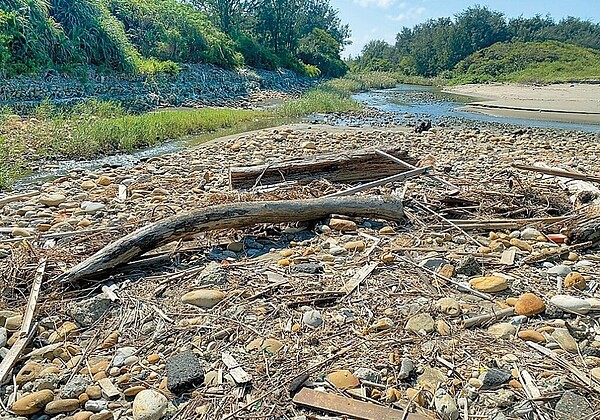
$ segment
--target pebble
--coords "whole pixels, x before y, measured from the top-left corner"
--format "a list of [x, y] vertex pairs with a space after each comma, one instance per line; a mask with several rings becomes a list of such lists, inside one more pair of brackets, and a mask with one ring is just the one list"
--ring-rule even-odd
[[128, 346], [126, 347], [121, 347], [116, 349], [114, 357], [112, 361], [112, 366], [118, 368], [126, 365], [126, 362], [128, 358], [134, 355], [136, 351], [137, 351], [135, 347]]
[[480, 378], [482, 382], [482, 388], [487, 389], [493, 389], [497, 388], [501, 386], [510, 380], [512, 376], [511, 372], [506, 370], [500, 369], [490, 369], [483, 373]]
[[562, 277], [566, 276], [571, 272], [571, 268], [567, 266], [563, 265], [558, 265], [548, 269], [548, 274], [557, 275]]
[[381, 376], [379, 372], [372, 369], [362, 367], [362, 368], [357, 369], [353, 374], [353, 375], [361, 380], [363, 380], [375, 383], [379, 383], [381, 380]]
[[75, 375], [64, 385], [61, 391], [60, 396], [61, 398], [70, 399], [76, 398], [80, 395], [85, 392], [86, 388], [90, 385], [90, 381], [87, 376], [81, 375]]
[[537, 240], [538, 237], [542, 236], [541, 232], [536, 229], [532, 228], [527, 228], [522, 231], [521, 230], [520, 238], [524, 240]]
[[86, 388], [85, 392], [91, 400], [97, 400], [101, 398], [102, 396], [102, 390], [99, 386], [95, 385], [91, 385]]
[[344, 248], [349, 251], [360, 251], [365, 249], [365, 245], [364, 241], [360, 240], [362, 241], [357, 241], [349, 242], [344, 245]]
[[532, 293], [527, 293], [519, 297], [515, 305], [515, 312], [519, 315], [532, 316], [544, 312], [546, 306], [542, 299]]
[[198, 290], [189, 292], [182, 296], [181, 300], [184, 303], [195, 306], [205, 309], [209, 309], [213, 307], [223, 300], [226, 296], [222, 291], [214, 289], [202, 289]]
[[0, 327], [0, 348], [5, 347], [7, 343], [8, 337], [8, 333], [6, 328], [2, 327]]
[[479, 277], [471, 280], [470, 285], [477, 290], [483, 292], [487, 293], [491, 293], [503, 291], [508, 288], [508, 283], [506, 278], [498, 276], [487, 276], [485, 277]]
[[401, 361], [399, 370], [397, 376], [399, 380], [403, 380], [408, 379], [414, 370], [415, 366], [412, 360], [408, 358], [403, 358]]
[[573, 353], [578, 353], [578, 346], [576, 341], [571, 335], [567, 329], [561, 328], [556, 328], [551, 335], [555, 342], [559, 344], [562, 349], [568, 352]]
[[557, 403], [555, 409], [555, 420], [566, 420], [585, 419], [590, 418], [593, 413], [593, 411], [588, 401], [582, 396], [572, 391], [565, 391]]
[[432, 317], [428, 314], [417, 314], [409, 319], [407, 323], [405, 328], [409, 331], [415, 333], [422, 333], [420, 332], [430, 333], [434, 331], [435, 327], [435, 323]]
[[335, 218], [331, 218], [329, 223], [329, 227], [332, 229], [343, 232], [349, 232], [356, 231], [357, 226], [355, 222], [348, 220]]
[[42, 390], [24, 396], [19, 399], [11, 406], [11, 410], [18, 415], [31, 415], [43, 410], [46, 405], [53, 400], [54, 396], [53, 392], [49, 390]]
[[509, 323], [498, 323], [494, 324], [488, 328], [488, 332], [493, 336], [498, 339], [509, 339], [515, 335], [517, 328], [513, 324]]
[[360, 385], [360, 381], [358, 377], [354, 376], [350, 371], [346, 370], [338, 370], [331, 373], [326, 376], [327, 380], [333, 384], [340, 389], [345, 389], [354, 388]]
[[39, 202], [44, 205], [51, 207], [57, 206], [62, 203], [66, 201], [66, 197], [62, 194], [42, 194], [40, 197]]
[[550, 303], [555, 306], [564, 311], [577, 314], [586, 314], [590, 311], [592, 307], [591, 303], [583, 299], [567, 295], [556, 295], [550, 299]]
[[79, 399], [59, 399], [61, 400], [52, 401], [47, 404], [44, 410], [46, 414], [52, 415], [74, 411], [78, 409], [80, 404]]
[[89, 418], [89, 420], [113, 420], [114, 416], [112, 412], [107, 410], [106, 410], [99, 413], [92, 414]]
[[417, 384], [433, 393], [437, 390], [440, 385], [444, 384], [447, 380], [446, 375], [439, 370], [435, 368], [425, 367], [423, 373], [417, 377]]
[[321, 326], [323, 323], [323, 318], [320, 312], [316, 310], [310, 310], [306, 312], [305, 312], [302, 317], [302, 323], [308, 326], [313, 328], [317, 328]]
[[544, 336], [540, 333], [534, 330], [524, 330], [519, 332], [517, 336], [523, 340], [538, 343], [542, 343], [546, 342], [546, 340]]
[[580, 290], [584, 290], [586, 287], [586, 281], [584, 277], [580, 273], [576, 272], [572, 272], [568, 274], [564, 280], [564, 284], [565, 288], [569, 289], [570, 288], [575, 288]]
[[442, 298], [437, 301], [435, 305], [437, 310], [443, 314], [453, 317], [459, 316], [462, 311], [459, 302], [454, 299], [450, 298]]
[[160, 420], [166, 415], [168, 404], [167, 398], [161, 393], [155, 390], [144, 390], [136, 395], [133, 404], [133, 416], [134, 420]]
[[437, 412], [441, 419], [446, 420], [457, 420], [460, 415], [457, 405], [453, 398], [443, 389], [440, 389], [436, 391], [434, 398], [434, 404]]
[[89, 420], [90, 418], [94, 413], [89, 411], [82, 411], [73, 415], [73, 420]]

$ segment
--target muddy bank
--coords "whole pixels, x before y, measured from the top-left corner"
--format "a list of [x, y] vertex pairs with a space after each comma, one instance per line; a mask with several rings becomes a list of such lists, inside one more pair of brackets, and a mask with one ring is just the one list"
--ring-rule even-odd
[[92, 73], [84, 80], [55, 73], [50, 73], [44, 77], [18, 77], [6, 80], [0, 80], [0, 106], [9, 106], [18, 111], [27, 111], [47, 99], [54, 104], [68, 106], [93, 98], [100, 100], [120, 101], [127, 109], [138, 112], [167, 107], [201, 107], [210, 106], [247, 108], [263, 101], [287, 98], [291, 95], [297, 95], [316, 84], [318, 80], [301, 77], [291, 71], [283, 70], [274, 72], [249, 68], [237, 70], [227, 70], [211, 65], [187, 65], [178, 75], [130, 76], [109, 76]]

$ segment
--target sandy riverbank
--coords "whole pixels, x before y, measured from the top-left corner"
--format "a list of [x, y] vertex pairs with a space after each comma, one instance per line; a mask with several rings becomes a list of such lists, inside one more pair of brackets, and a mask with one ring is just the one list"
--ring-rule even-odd
[[472, 97], [480, 99], [464, 108], [470, 111], [496, 116], [567, 122], [600, 124], [600, 85], [594, 85], [578, 84], [574, 85], [564, 84], [541, 86], [510, 84], [476, 84], [444, 88], [445, 92]]

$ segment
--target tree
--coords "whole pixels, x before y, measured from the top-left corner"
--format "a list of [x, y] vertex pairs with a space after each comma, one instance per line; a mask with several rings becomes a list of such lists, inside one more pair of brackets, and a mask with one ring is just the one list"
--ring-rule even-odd
[[348, 68], [343, 61], [339, 58], [340, 50], [340, 43], [325, 31], [316, 27], [312, 32], [301, 39], [299, 43], [298, 52], [298, 56], [304, 63], [313, 65], [319, 68], [324, 75], [337, 77], [341, 76], [347, 72]]

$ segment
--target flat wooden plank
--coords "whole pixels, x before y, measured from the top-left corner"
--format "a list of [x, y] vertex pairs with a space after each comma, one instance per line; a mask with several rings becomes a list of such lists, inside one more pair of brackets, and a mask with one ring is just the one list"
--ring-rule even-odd
[[303, 388], [293, 397], [293, 402], [302, 406], [340, 415], [350, 416], [357, 419], [366, 420], [432, 420], [432, 418], [417, 414], [408, 414], [404, 417], [404, 411], [376, 405], [371, 403], [364, 402], [332, 394], [316, 391], [309, 388]]
[[364, 266], [359, 270], [355, 274], [339, 291], [348, 294], [352, 293], [377, 267], [380, 264], [376, 262], [373, 262]]

